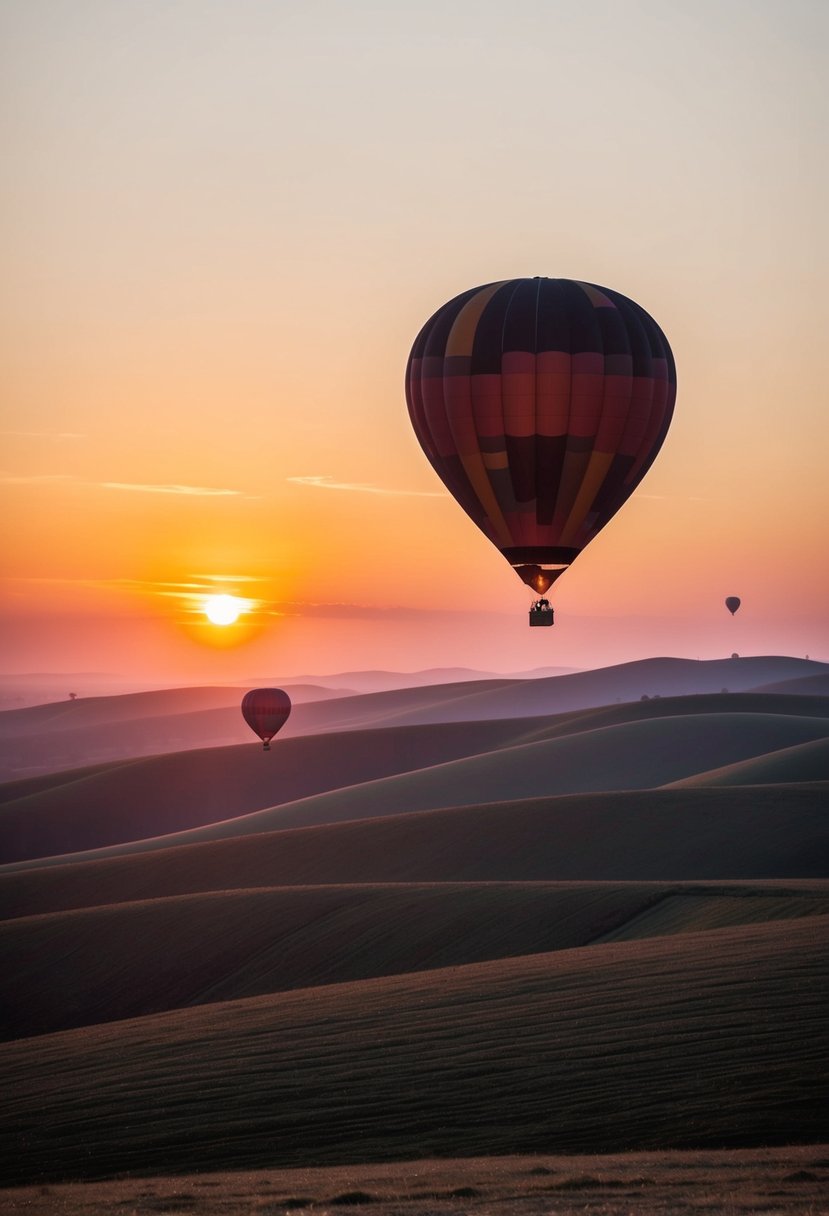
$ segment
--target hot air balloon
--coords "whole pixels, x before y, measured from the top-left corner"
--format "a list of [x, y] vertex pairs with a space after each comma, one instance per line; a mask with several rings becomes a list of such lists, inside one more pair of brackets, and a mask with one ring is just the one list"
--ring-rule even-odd
[[734, 596], [730, 596], [725, 599], [725, 605], [729, 611], [733, 616], [740, 607], [741, 601], [739, 597]]
[[[535, 594], [542, 596], [619, 509], [641, 481], [659, 451], [671, 422], [676, 392], [675, 364], [668, 342], [658, 325], [639, 305], [615, 291], [584, 282], [544, 278], [521, 278], [474, 287], [449, 301], [428, 320], [415, 341], [407, 364], [406, 395], [412, 425], [426, 456], [452, 495]], [[548, 619], [530, 619], [531, 624], [552, 624], [552, 609], [547, 608]]]
[[242, 699], [241, 710], [246, 723], [262, 740], [264, 751], [270, 750], [270, 741], [286, 722], [291, 712], [291, 700], [284, 691], [274, 688], [262, 688], [248, 691]]

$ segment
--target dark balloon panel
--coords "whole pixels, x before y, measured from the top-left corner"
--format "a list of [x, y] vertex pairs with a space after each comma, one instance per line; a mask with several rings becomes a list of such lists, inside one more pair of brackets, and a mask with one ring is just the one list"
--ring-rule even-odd
[[421, 330], [408, 359], [406, 389], [410, 418], [423, 450], [450, 492], [526, 583], [542, 594], [612, 517], [641, 481], [661, 446], [672, 417], [676, 391], [675, 365], [668, 342], [658, 325], [639, 305], [612, 290], [577, 281], [537, 278], [492, 283], [463, 293], [439, 309]]
[[250, 728], [262, 739], [265, 750], [269, 750], [270, 741], [286, 722], [291, 712], [291, 700], [283, 690], [272, 688], [250, 690], [242, 699], [241, 708], [244, 719]]
[[725, 601], [725, 605], [730, 613], [734, 615], [741, 605], [741, 601], [739, 597], [733, 596], [728, 596]]

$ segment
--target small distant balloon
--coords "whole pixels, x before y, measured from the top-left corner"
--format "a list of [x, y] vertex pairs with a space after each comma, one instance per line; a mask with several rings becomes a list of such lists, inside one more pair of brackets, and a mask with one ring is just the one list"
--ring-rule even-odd
[[274, 688], [263, 688], [249, 691], [242, 699], [241, 709], [245, 722], [263, 742], [264, 751], [270, 750], [270, 741], [278, 732], [286, 722], [291, 712], [291, 702], [289, 696], [283, 690]]
[[741, 598], [734, 596], [730, 596], [725, 599], [725, 605], [729, 612], [733, 615], [737, 612], [741, 604]]

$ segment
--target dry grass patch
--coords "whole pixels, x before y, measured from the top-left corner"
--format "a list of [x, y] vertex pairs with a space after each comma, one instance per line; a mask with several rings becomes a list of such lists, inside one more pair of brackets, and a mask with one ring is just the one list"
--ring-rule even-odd
[[388, 1164], [180, 1176], [11, 1189], [0, 1194], [9, 1216], [95, 1216], [116, 1212], [128, 1216], [177, 1211], [195, 1216], [272, 1216], [301, 1211], [317, 1216], [346, 1207], [368, 1207], [373, 1216], [491, 1216], [508, 1211], [516, 1216], [571, 1216], [588, 1212], [595, 1216], [698, 1216], [702, 1212], [732, 1216], [777, 1212], [789, 1216], [820, 1216], [829, 1180], [825, 1145], [782, 1148], [693, 1152], [656, 1152], [584, 1157], [494, 1157], [463, 1159], [403, 1161]]

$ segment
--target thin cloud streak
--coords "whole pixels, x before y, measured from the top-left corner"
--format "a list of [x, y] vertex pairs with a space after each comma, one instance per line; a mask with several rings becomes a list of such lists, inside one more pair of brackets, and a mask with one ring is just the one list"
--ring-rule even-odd
[[74, 440], [86, 438], [85, 433], [68, 432], [31, 431], [13, 430], [5, 430], [0, 432], [3, 436], [14, 437], [43, 439], [59, 441]]
[[220, 496], [244, 496], [242, 491], [233, 489], [192, 486], [177, 484], [151, 484], [135, 483], [103, 482], [99, 483], [103, 488], [138, 492], [207, 497]]
[[42, 485], [52, 483], [64, 483], [112, 490], [200, 497], [238, 497], [249, 498], [257, 496], [248, 495], [237, 489], [195, 486], [174, 483], [164, 484], [146, 483], [98, 482], [85, 481], [69, 474], [49, 474], [15, 475], [1, 473], [0, 478], [0, 485]]
[[0, 484], [9, 485], [40, 485], [44, 484], [71, 481], [76, 480], [67, 474], [48, 474], [20, 475], [0, 474]]
[[292, 476], [285, 479], [292, 483], [323, 489], [356, 492], [387, 496], [426, 497], [445, 497], [445, 493], [440, 491], [423, 491], [400, 489], [384, 488], [365, 483], [355, 483], [334, 481], [330, 475], [310, 475], [306, 476]]

